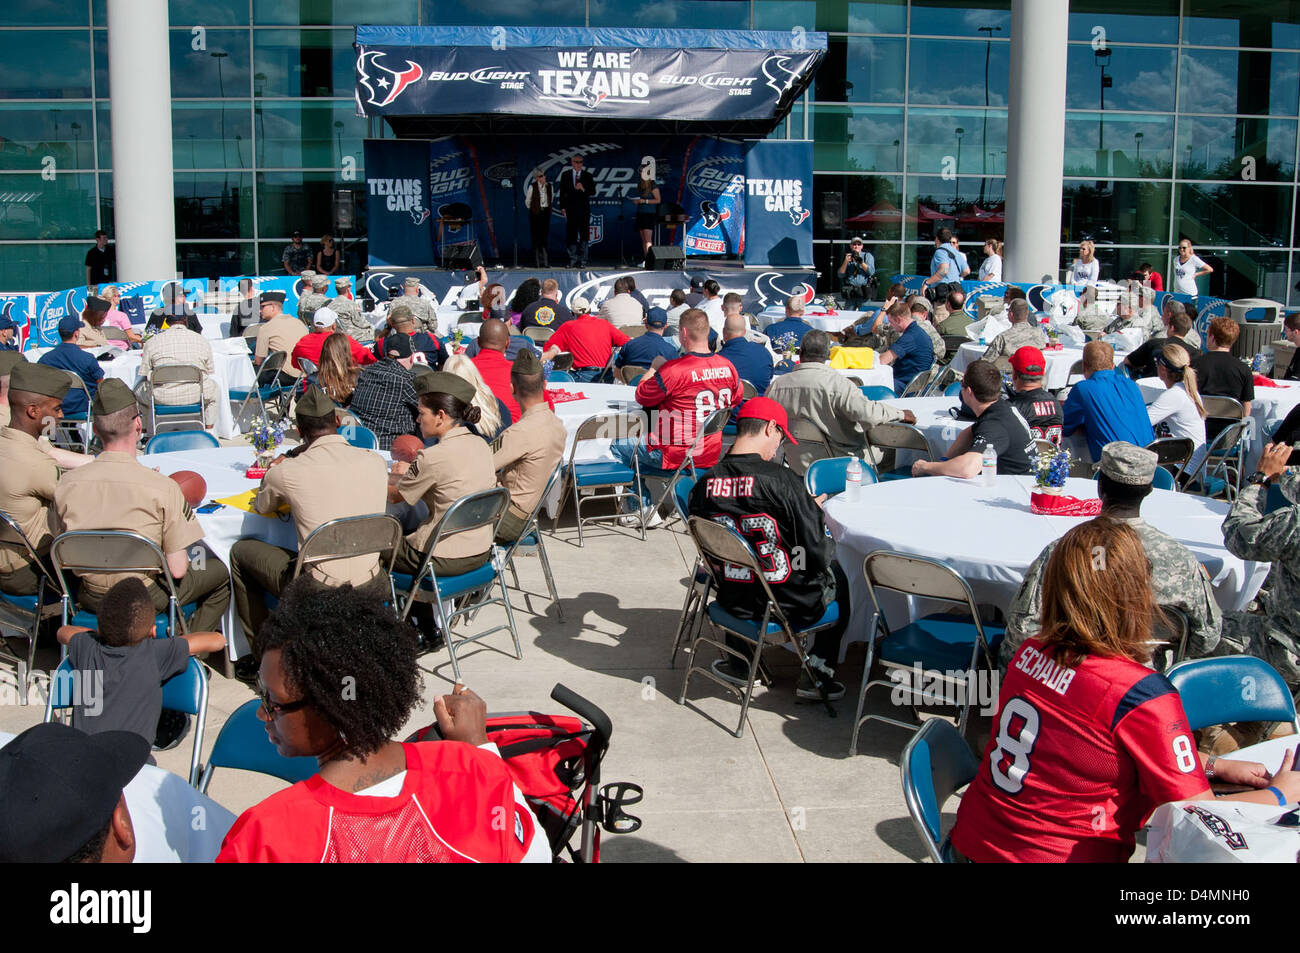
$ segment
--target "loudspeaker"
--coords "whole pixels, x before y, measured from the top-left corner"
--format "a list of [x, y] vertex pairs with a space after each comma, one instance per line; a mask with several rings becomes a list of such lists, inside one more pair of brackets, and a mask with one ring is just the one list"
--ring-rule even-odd
[[351, 231], [355, 226], [355, 193], [349, 190], [336, 190], [334, 194], [334, 218], [335, 228], [341, 231]]
[[450, 270], [475, 270], [482, 265], [483, 261], [476, 241], [468, 241], [448, 245], [444, 251], [444, 267]]
[[827, 192], [823, 194], [822, 203], [821, 224], [824, 229], [836, 230], [843, 227], [843, 192]]
[[648, 270], [680, 271], [684, 269], [684, 253], [682, 249], [675, 246], [652, 245], [646, 254], [645, 267]]

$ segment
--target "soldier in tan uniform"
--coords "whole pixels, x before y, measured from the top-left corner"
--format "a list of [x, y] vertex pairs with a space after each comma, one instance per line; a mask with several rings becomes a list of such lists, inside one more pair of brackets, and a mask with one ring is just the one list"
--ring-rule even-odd
[[96, 349], [109, 346], [108, 339], [102, 329], [108, 312], [112, 306], [108, 300], [91, 294], [87, 299], [86, 306], [83, 312], [82, 319], [83, 323], [78, 343], [83, 349]]
[[522, 411], [520, 419], [503, 432], [500, 449], [493, 454], [493, 466], [498, 470], [498, 482], [511, 492], [511, 503], [497, 531], [496, 542], [509, 546], [519, 538], [530, 515], [537, 505], [549, 479], [563, 455], [567, 435], [566, 428], [545, 402], [545, 382], [542, 368], [533, 351], [521, 351], [512, 366], [510, 377], [512, 392]]
[[311, 290], [298, 299], [298, 316], [302, 323], [310, 327], [313, 323], [313, 317], [316, 310], [326, 304], [327, 298], [325, 293], [328, 288], [329, 282], [328, 276], [313, 274], [310, 280]]
[[288, 383], [300, 377], [300, 371], [291, 365], [287, 358], [299, 340], [308, 333], [308, 329], [299, 321], [283, 313], [282, 309], [285, 298], [284, 292], [269, 291], [262, 294], [260, 299], [262, 323], [258, 331], [254, 355], [254, 365], [259, 367], [269, 354], [283, 351], [287, 357], [280, 376]]
[[[134, 394], [122, 381], [111, 378], [103, 382], [93, 403], [94, 431], [105, 448], [94, 461], [62, 477], [53, 495], [57, 531], [123, 530], [136, 532], [158, 545], [164, 554], [182, 606], [198, 603], [189, 623], [190, 631], [219, 631], [229, 602], [230, 590], [226, 566], [201, 543], [204, 533], [176, 483], [135, 459], [143, 427]], [[82, 575], [78, 602], [95, 612], [108, 589], [128, 573]], [[157, 611], [167, 608], [167, 591], [153, 578], [142, 576]]]

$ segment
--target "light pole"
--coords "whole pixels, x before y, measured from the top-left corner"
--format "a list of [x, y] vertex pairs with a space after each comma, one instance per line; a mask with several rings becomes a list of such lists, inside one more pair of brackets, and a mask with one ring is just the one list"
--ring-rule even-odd
[[893, 140], [893, 144], [896, 150], [896, 169], [901, 172], [902, 171], [901, 162], [901, 155], [900, 140], [898, 139]]
[[[1105, 72], [1112, 52], [1108, 46], [1094, 51], [1095, 60], [1100, 70], [1100, 111], [1104, 113], [1105, 105], [1104, 94], [1106, 89], [1112, 85], [1112, 78]], [[1099, 115], [1098, 144], [1098, 151], [1103, 150], [1103, 118]]]
[[71, 124], [71, 128], [74, 138], [74, 162], [76, 168], [80, 169], [79, 146], [79, 133], [81, 128], [79, 122], [73, 121]]
[[[212, 51], [209, 55], [216, 59], [218, 67], [220, 104], [220, 128], [222, 144], [222, 160], [223, 170], [227, 167], [226, 148], [224, 124], [225, 99], [224, 90], [223, 67], [222, 62], [228, 55], [225, 51]], [[228, 174], [223, 179], [223, 201], [225, 191], [228, 186]]]
[[1136, 146], [1136, 158], [1135, 163], [1139, 175], [1141, 174], [1140, 159], [1140, 154], [1142, 142], [1144, 138], [1144, 133], [1140, 131], [1134, 133], [1134, 137]]
[[[977, 27], [978, 32], [987, 33], [984, 75], [985, 110], [984, 112], [981, 149], [985, 151], [987, 144], [987, 117], [990, 104], [989, 87], [989, 71], [991, 48], [991, 39], [994, 32], [1001, 32], [1002, 27], [995, 25]], [[982, 170], [978, 203], [982, 208], [985, 198], [985, 178], [987, 174], [987, 165], [986, 158], [982, 160]]]
[[965, 133], [964, 128], [959, 126], [955, 128], [955, 133], [957, 142], [956, 157], [956, 167], [954, 177], [954, 202], [953, 207], [955, 217], [959, 199], [959, 186], [960, 164], [962, 138]]

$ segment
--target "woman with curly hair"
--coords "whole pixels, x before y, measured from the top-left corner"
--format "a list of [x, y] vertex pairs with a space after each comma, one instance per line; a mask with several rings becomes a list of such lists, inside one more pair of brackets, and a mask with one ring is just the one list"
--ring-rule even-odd
[[321, 351], [321, 358], [317, 375], [317, 381], [326, 394], [338, 405], [345, 407], [349, 404], [360, 372], [360, 366], [352, 355], [349, 335], [340, 332], [335, 332], [327, 337]]
[[523, 280], [517, 288], [508, 305], [510, 313], [510, 323], [517, 327], [520, 323], [522, 312], [531, 304], [540, 299], [541, 295], [541, 281], [533, 276]]
[[494, 745], [487, 742], [484, 703], [470, 691], [435, 698], [434, 711], [445, 742], [410, 744], [393, 741], [420, 700], [421, 679], [416, 662], [416, 634], [409, 625], [397, 623], [381, 600], [348, 585], [329, 589], [304, 576], [289, 587], [263, 629], [258, 689], [262, 702], [258, 712], [272, 744], [283, 757], [316, 757], [319, 773], [245, 810], [227, 834], [218, 862], [483, 862], [550, 861], [545, 836], [535, 836], [537, 823]]

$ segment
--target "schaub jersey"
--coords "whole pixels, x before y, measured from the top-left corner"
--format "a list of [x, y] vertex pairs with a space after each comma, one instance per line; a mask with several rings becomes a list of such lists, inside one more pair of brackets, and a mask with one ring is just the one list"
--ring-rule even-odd
[[1167, 678], [1129, 659], [1089, 655], [1075, 669], [1064, 668], [1043, 652], [1043, 642], [1031, 638], [1014, 655], [1001, 688], [998, 718], [976, 778], [962, 798], [951, 840], [960, 852], [976, 862], [1125, 862], [1133, 851], [1136, 831], [1158, 804], [1201, 796], [1208, 786], [1178, 693]]
[[[834, 545], [826, 534], [821, 510], [806, 490], [803, 480], [786, 467], [762, 460], [757, 454], [730, 454], [699, 478], [690, 497], [689, 514], [704, 517], [726, 526], [741, 535], [757, 555], [778, 604], [793, 626], [802, 627], [817, 621], [833, 596], [833, 577], [830, 568]], [[719, 574], [718, 601], [736, 616], [747, 619], [760, 618], [766, 600], [761, 586], [748, 570], [728, 564]]]
[[[657, 371], [644, 377], [636, 389], [635, 398], [640, 405], [651, 411], [651, 432], [648, 436], [649, 448], [663, 450], [663, 468], [672, 470], [680, 466], [698, 431], [715, 411], [739, 402], [742, 393], [739, 376], [733, 364], [718, 355], [691, 353], [661, 365]], [[711, 467], [721, 455], [721, 432], [704, 440], [693, 456], [696, 468]]]

